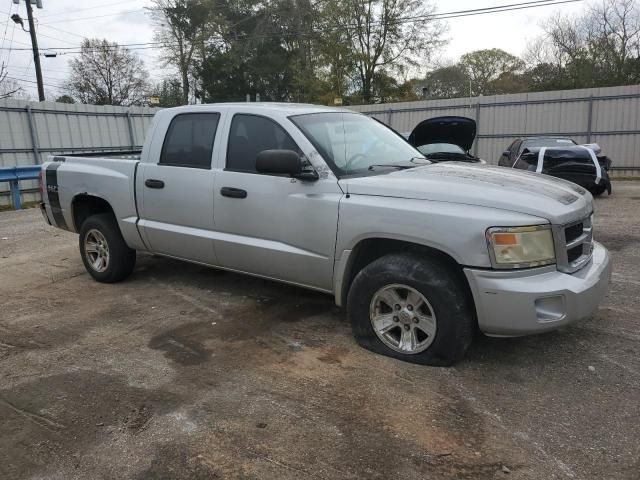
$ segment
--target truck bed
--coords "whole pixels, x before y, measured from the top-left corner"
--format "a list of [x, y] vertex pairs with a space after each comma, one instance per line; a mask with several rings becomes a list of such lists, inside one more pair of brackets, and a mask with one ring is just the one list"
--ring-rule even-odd
[[141, 150], [133, 150], [129, 151], [99, 152], [82, 153], [59, 155], [54, 156], [54, 160], [61, 158], [92, 158], [115, 159], [120, 159], [135, 160], [139, 161], [141, 156]]
[[106, 152], [51, 156], [47, 162], [42, 165], [45, 179], [43, 201], [48, 220], [57, 227], [77, 232], [78, 225], [75, 224], [73, 204], [77, 197], [93, 197], [106, 202], [114, 213], [124, 238], [130, 245], [135, 245], [139, 238], [136, 226], [137, 216], [135, 189], [135, 180], [141, 152]]

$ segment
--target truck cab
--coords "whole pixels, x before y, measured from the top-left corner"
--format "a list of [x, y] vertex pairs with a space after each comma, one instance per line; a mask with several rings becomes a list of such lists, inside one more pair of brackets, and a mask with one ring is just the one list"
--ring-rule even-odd
[[608, 252], [593, 239], [593, 199], [586, 190], [565, 181], [478, 164], [433, 163], [393, 130], [367, 117], [347, 110], [305, 105], [267, 103], [203, 105], [162, 110], [155, 116], [141, 152], [122, 153], [111, 157], [53, 157], [43, 166], [44, 192], [43, 212], [49, 224], [79, 232], [81, 256], [89, 273], [100, 282], [123, 281], [134, 270], [136, 250], [289, 283], [333, 295], [337, 305], [345, 307], [360, 346], [407, 361], [444, 366], [461, 359], [477, 328], [489, 335], [514, 336], [548, 331], [591, 314], [605, 292], [611, 269]]

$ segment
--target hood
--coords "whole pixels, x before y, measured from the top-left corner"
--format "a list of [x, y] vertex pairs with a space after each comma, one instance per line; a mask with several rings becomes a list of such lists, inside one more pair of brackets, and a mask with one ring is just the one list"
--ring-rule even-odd
[[470, 118], [455, 116], [446, 116], [427, 119], [419, 123], [410, 134], [408, 139], [409, 143], [415, 147], [435, 143], [448, 143], [460, 146], [463, 150], [468, 152], [471, 148], [476, 135], [476, 121]]
[[382, 196], [474, 205], [517, 212], [546, 219], [555, 224], [564, 224], [588, 215], [593, 211], [591, 195], [583, 188], [570, 182], [555, 178], [534, 173], [476, 164], [472, 165], [457, 163], [439, 163], [372, 176], [343, 179], [339, 182], [349, 194]]

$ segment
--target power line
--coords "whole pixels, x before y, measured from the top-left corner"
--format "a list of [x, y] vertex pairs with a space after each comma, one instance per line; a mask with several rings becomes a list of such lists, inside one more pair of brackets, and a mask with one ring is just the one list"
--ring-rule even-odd
[[[75, 44], [66, 40], [61, 39], [44, 34], [40, 32], [38, 32], [38, 36], [40, 37], [44, 37], [50, 39], [58, 41], [72, 45], [76, 45], [72, 48], [77, 48], [77, 45]], [[41, 47], [41, 49], [44, 49], [46, 47]], [[71, 47], [66, 47], [69, 48]]]
[[[111, 42], [105, 45], [93, 46], [83, 49], [88, 51], [105, 50], [115, 50], [119, 48], [125, 47], [131, 50], [151, 48], [156, 48], [156, 46], [167, 46], [172, 44], [169, 42], [147, 42], [124, 44], [119, 44]], [[77, 50], [83, 46], [76, 46], [72, 47], [56, 47], [44, 48], [42, 49], [59, 51], [72, 50]], [[24, 49], [13, 49], [16, 50], [31, 50], [24, 47]], [[70, 51], [65, 53], [71, 53]]]
[[[508, 5], [504, 5], [493, 7], [489, 7], [482, 9], [475, 9], [464, 11], [444, 13], [435, 15], [438, 20], [480, 15], [495, 13], [499, 13], [518, 10], [524, 10], [534, 8], [581, 2], [584, 0], [542, 0], [537, 2], [527, 2]], [[434, 16], [425, 15], [420, 17], [415, 17], [410, 21], [428, 20]]]
[[[65, 78], [57, 77], [53, 77], [49, 75], [47, 75], [47, 80], [53, 80], [56, 84], [61, 85], [62, 85], [69, 79]], [[11, 76], [13, 77], [17, 77], [23, 80], [28, 80], [34, 76], [28, 73], [12, 73]]]
[[[16, 41], [18, 40], [13, 40], [12, 43], [13, 43], [26, 46], [30, 46], [30, 44], [24, 42]], [[27, 50], [31, 50], [30, 48], [28, 49], [24, 49]], [[13, 49], [11, 50], [17, 50], [15, 49], [11, 48]]]
[[[30, 69], [30, 68], [33, 63], [33, 57], [31, 57], [29, 61], [29, 62], [26, 67], [22, 67], [24, 73], [26, 76], [26, 74]], [[20, 68], [19, 66], [18, 68]]]
[[97, 16], [84, 17], [80, 17], [76, 18], [76, 17], [66, 20], [59, 20], [54, 22], [42, 23], [42, 25], [48, 25], [52, 23], [67, 23], [85, 20], [89, 19], [102, 18], [114, 16], [125, 15], [144, 11], [144, 9], [137, 9], [133, 10], [126, 10], [118, 13], [101, 15]]
[[[487, 7], [407, 17], [401, 17], [392, 23], [397, 24], [418, 22], [428, 20], [439, 20], [481, 15], [542, 7], [581, 2], [582, 0], [538, 0]], [[82, 51], [92, 51], [125, 47], [131, 50], [138, 50], [159, 49], [168, 47], [175, 44], [171, 42], [144, 42], [142, 43], [119, 44], [86, 48], [82, 50], [78, 50], [82, 46], [66, 47], [50, 47], [46, 50], [52, 50], [59, 51], [63, 54], [69, 54], [82, 53]], [[251, 36], [251, 38], [293, 36], [315, 35], [341, 29], [347, 29], [357, 26], [352, 24], [350, 25], [337, 25], [322, 29], [312, 31], [305, 33], [296, 32], [288, 33], [266, 33]], [[13, 50], [30, 50], [29, 49], [15, 49]], [[222, 40], [222, 37], [217, 37], [218, 40]], [[41, 24], [42, 27], [47, 24]], [[372, 22], [375, 24], [380, 22]]]
[[16, 26], [15, 22], [12, 27], [11, 39], [10, 39], [8, 52], [7, 57], [7, 64], [9, 64], [11, 56], [13, 44], [14, 42], [14, 38]]
[[81, 38], [83, 39], [87, 38], [86, 36], [77, 34], [72, 32], [63, 30], [55, 27], [50, 26], [52, 25], [47, 25], [39, 24], [40, 29], [41, 28], [45, 28], [50, 29], [69, 35]]
[[7, 36], [8, 29], [11, 18], [11, 12], [14, 4], [10, 4], [10, 9], [8, 13], [6, 13], [7, 17], [4, 33], [1, 46], [0, 45], [0, 50], [4, 50], [4, 47]]
[[[92, 7], [80, 9], [74, 9], [73, 12], [74, 13], [91, 10], [98, 10], [98, 9], [111, 7], [127, 3], [130, 4], [132, 0], [126, 0], [114, 3], [110, 3], [92, 6]], [[54, 17], [64, 15], [68, 15], [68, 12], [62, 12], [61, 13], [57, 13], [41, 15], [40, 17], [48, 19]]]
[[488, 13], [498, 13], [502, 11], [510, 11], [512, 7], [518, 10], [547, 6], [556, 4], [577, 2], [583, 0], [537, 0], [535, 1], [531, 1], [500, 5], [494, 6], [448, 12], [437, 13], [411, 17], [401, 17], [401, 19], [408, 19], [415, 20], [428, 19], [434, 17], [442, 18], [443, 17], [456, 16], [454, 18], [468, 14], [480, 15]]
[[[445, 15], [472, 12], [477, 12], [486, 11], [486, 13], [493, 13], [494, 10], [501, 11], [496, 9], [515, 6], [525, 6], [524, 8], [533, 8], [539, 6], [546, 6], [546, 4], [555, 5], [553, 4], [571, 3], [583, 0], [566, 0], [562, 1], [552, 0], [539, 0], [537, 1], [523, 2], [506, 5], [502, 5], [493, 7], [489, 7], [451, 12], [447, 12], [439, 14], [426, 15], [417, 17], [406, 17], [407, 19], [411, 18], [416, 21], [423, 19], [438, 17]], [[118, 13], [87, 17], [74, 18], [58, 21], [58, 23], [65, 23], [78, 21], [97, 18], [101, 18], [113, 16], [125, 15], [144, 11], [146, 9], [142, 9], [126, 10]], [[525, 5], [529, 5], [532, 4], [539, 4], [526, 7]], [[47, 25], [50, 23], [44, 23], [41, 25]], [[449, 18], [456, 18], [454, 17], [446, 17]]]
[[10, 10], [7, 14], [6, 12], [7, 17], [2, 43], [0, 48], [3, 48], [6, 38], [8, 30], [9, 24], [9, 23], [11, 19], [10, 14], [11, 16], [11, 10], [13, 6], [13, 4], [10, 5]]
[[[21, 78], [17, 78], [12, 76], [8, 76], [5, 78], [10, 79], [15, 81], [24, 82], [37, 85], [38, 82], [31, 80]], [[64, 85], [56, 85], [47, 83], [43, 83], [44, 86], [47, 86], [52, 88], [56, 88], [60, 90], [63, 90], [67, 87]]]

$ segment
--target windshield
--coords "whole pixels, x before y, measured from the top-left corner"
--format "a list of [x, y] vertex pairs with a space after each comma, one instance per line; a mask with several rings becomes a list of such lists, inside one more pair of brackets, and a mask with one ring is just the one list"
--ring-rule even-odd
[[429, 163], [422, 154], [392, 130], [380, 123], [363, 115], [339, 112], [307, 114], [290, 117], [291, 121], [300, 129], [327, 162], [338, 177], [357, 174], [366, 174], [374, 170], [392, 170], [398, 167], [414, 167]]
[[525, 140], [522, 148], [551, 147], [560, 147], [573, 146], [577, 144], [573, 140], [566, 138], [539, 138], [537, 139], [533, 139]]
[[444, 153], [465, 154], [464, 150], [459, 146], [454, 144], [446, 143], [431, 143], [433, 144], [428, 144], [417, 147], [420, 152], [427, 156], [431, 154], [440, 153]]

